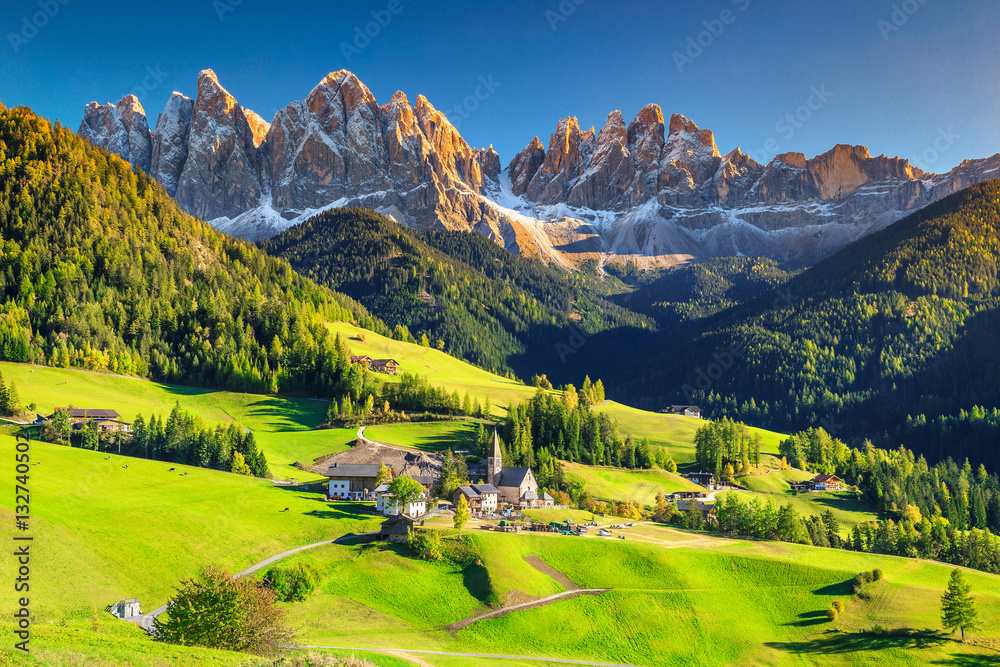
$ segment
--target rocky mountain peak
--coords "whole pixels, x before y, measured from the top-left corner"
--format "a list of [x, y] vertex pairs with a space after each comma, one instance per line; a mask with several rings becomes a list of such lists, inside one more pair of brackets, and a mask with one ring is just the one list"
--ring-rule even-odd
[[152, 136], [149, 130], [144, 110], [136, 97], [130, 94], [123, 97], [117, 105], [109, 103], [104, 105], [92, 102], [85, 107], [83, 120], [77, 133], [92, 143], [120, 156], [145, 172], [150, 172], [152, 156]]

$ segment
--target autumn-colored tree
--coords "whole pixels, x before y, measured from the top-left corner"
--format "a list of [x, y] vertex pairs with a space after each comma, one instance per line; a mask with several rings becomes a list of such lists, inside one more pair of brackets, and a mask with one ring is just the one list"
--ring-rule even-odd
[[459, 539], [461, 539], [461, 532], [464, 525], [466, 524], [470, 517], [470, 509], [465, 495], [461, 495], [455, 511], [454, 522], [454, 526], [459, 532]]

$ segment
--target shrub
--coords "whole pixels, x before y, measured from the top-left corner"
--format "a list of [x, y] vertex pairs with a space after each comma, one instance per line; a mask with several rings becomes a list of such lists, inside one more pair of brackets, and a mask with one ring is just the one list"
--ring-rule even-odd
[[285, 623], [285, 610], [275, 604], [277, 594], [251, 577], [235, 578], [216, 566], [208, 566], [202, 572], [199, 579], [184, 580], [168, 603], [169, 608], [166, 614], [155, 619], [156, 637], [162, 641], [192, 646], [198, 646], [270, 656], [281, 652], [295, 637]]
[[831, 605], [826, 612], [826, 615], [829, 621], [836, 621], [839, 615], [839, 611], [831, 603]]
[[883, 571], [877, 568], [872, 571], [871, 576], [872, 574], [872, 580], [877, 582], [883, 579]]
[[263, 578], [262, 583], [276, 593], [279, 600], [286, 602], [302, 601], [315, 590], [319, 583], [319, 574], [312, 566], [305, 563], [301, 563], [289, 568], [273, 567], [268, 570]]
[[844, 606], [843, 602], [839, 600], [834, 600], [831, 605], [837, 612], [839, 614], [843, 613], [844, 609]]
[[434, 561], [441, 560], [444, 556], [440, 535], [437, 531], [425, 529], [418, 530], [410, 528], [407, 540], [407, 545], [414, 554], [421, 558]]

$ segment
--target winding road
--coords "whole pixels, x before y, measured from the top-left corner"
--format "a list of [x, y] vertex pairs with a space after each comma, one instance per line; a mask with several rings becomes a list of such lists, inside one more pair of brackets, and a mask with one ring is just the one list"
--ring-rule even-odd
[[[273, 563], [303, 551], [330, 544], [342, 543], [346, 541], [370, 536], [375, 533], [368, 533], [359, 535], [346, 535], [339, 538], [319, 542], [302, 546], [286, 551], [262, 561], [234, 575], [237, 578], [251, 574]], [[151, 635], [155, 633], [155, 619], [167, 610], [167, 604], [140, 616], [135, 616], [124, 619], [130, 622], [136, 623]]]

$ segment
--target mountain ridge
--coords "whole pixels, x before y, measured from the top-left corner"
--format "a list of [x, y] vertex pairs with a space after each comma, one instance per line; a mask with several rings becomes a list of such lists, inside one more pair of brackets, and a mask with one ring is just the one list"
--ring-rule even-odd
[[783, 153], [763, 166], [738, 148], [721, 156], [712, 133], [678, 113], [666, 118], [658, 104], [647, 104], [627, 126], [620, 111], [611, 111], [604, 128], [583, 131], [575, 117], [561, 118], [546, 147], [537, 136], [503, 168], [496, 150], [471, 147], [447, 118], [421, 94], [413, 105], [401, 91], [382, 106], [354, 73], [343, 70], [329, 74], [300, 102], [291, 102], [269, 123], [230, 96], [210, 69], [200, 72], [195, 100], [174, 92], [151, 131], [138, 99], [127, 95], [117, 104], [87, 104], [79, 134], [154, 176], [186, 211], [211, 221], [217, 228], [251, 240], [265, 239], [326, 209], [349, 206], [369, 207], [408, 226], [480, 232], [511, 251], [571, 269], [590, 259], [649, 268], [716, 256], [761, 256], [806, 266], [934, 201], [1000, 172], [1000, 155], [965, 162], [944, 175], [928, 174], [897, 157], [872, 156], [866, 147], [841, 144], [811, 159], [800, 153]]

